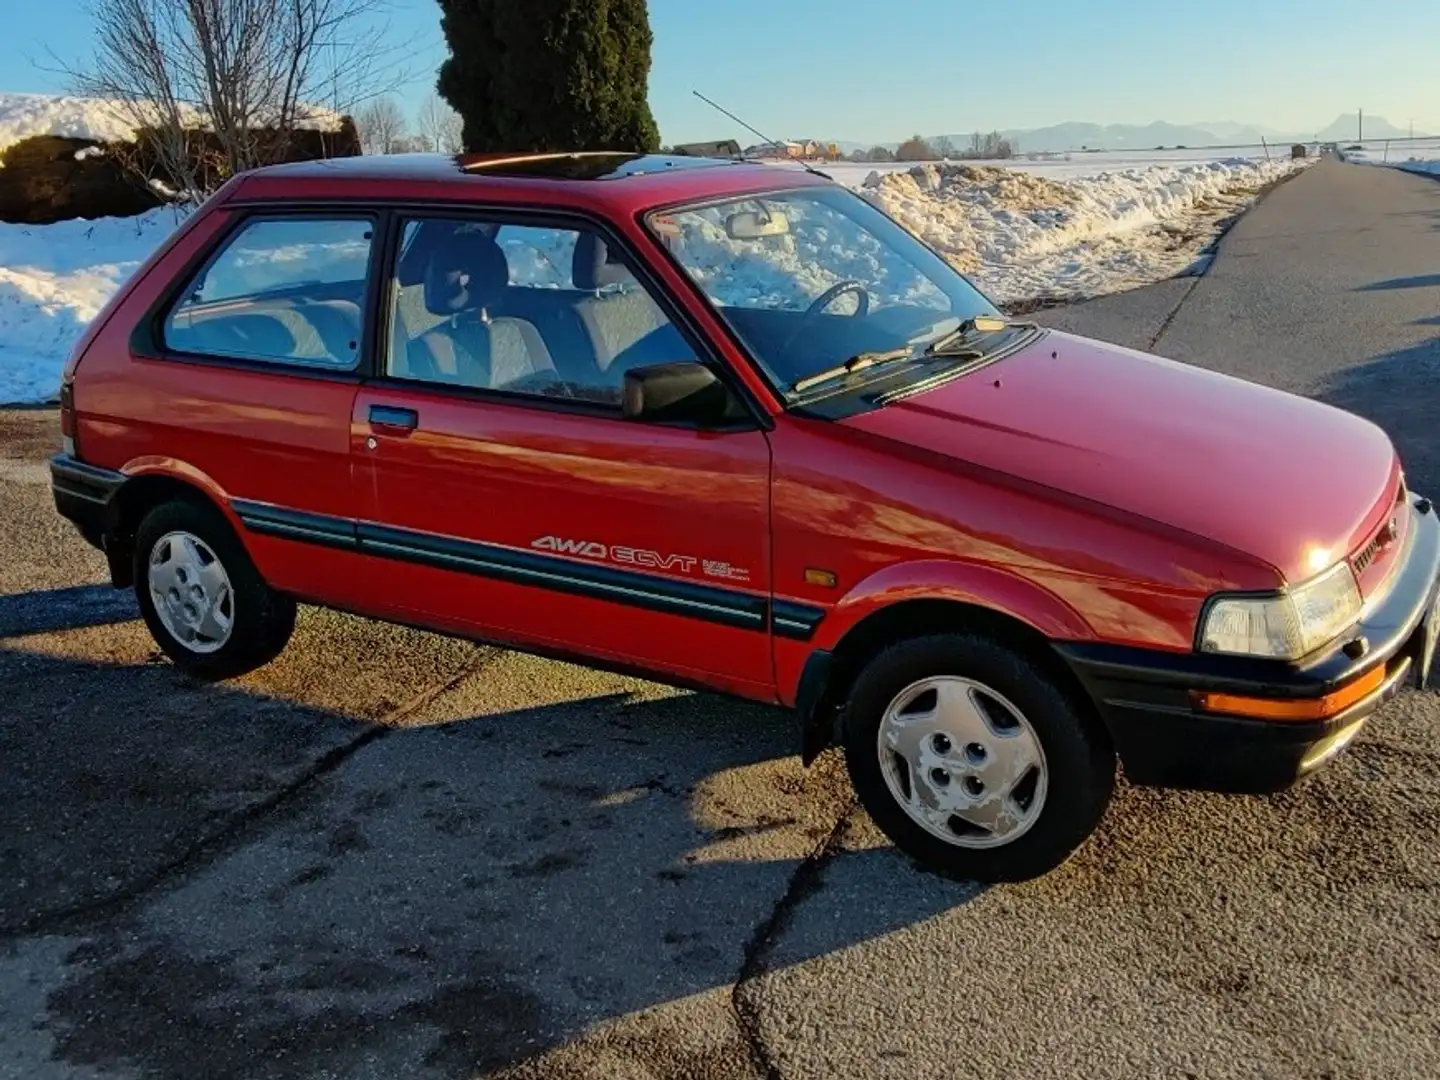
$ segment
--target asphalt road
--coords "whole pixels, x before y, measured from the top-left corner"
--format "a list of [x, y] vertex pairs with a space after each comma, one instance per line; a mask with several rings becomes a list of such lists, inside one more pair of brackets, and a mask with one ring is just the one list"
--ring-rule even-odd
[[[929, 877], [895, 854], [853, 808], [838, 760], [800, 769], [793, 721], [779, 713], [307, 609], [290, 650], [270, 668], [221, 688], [193, 685], [158, 659], [127, 596], [102, 586], [103, 564], [52, 515], [43, 462], [54, 442], [52, 412], [0, 412], [0, 1077], [517, 1077], [589, 1078], [1010, 1077], [1435, 1077], [1440, 1067], [1440, 694], [1410, 694], [1386, 709], [1330, 769], [1281, 797], [1246, 799], [1122, 789], [1099, 834], [1059, 871], [1035, 883], [979, 891]], [[1382, 170], [1325, 162], [1276, 190], [1226, 236], [1208, 275], [1044, 314], [1053, 324], [1321, 397], [1381, 421], [1401, 445], [1416, 490], [1440, 492], [1440, 433], [1432, 432], [1440, 351], [1440, 183]]]

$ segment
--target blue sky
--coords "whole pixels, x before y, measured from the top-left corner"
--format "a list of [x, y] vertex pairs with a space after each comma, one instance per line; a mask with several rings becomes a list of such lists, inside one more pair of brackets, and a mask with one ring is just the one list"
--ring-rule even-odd
[[[749, 135], [690, 95], [695, 88], [774, 136], [893, 141], [911, 134], [1041, 126], [1068, 120], [1114, 123], [1240, 121], [1308, 132], [1359, 106], [1402, 127], [1413, 118], [1418, 129], [1440, 132], [1440, 87], [1435, 49], [1440, 39], [1440, 2], [1426, 0], [1203, 0], [1195, 4], [1134, 0], [1011, 0], [1003, 4], [957, 0], [650, 0], [655, 36], [650, 100], [666, 142]], [[0, 38], [0, 90], [62, 91], [63, 77], [48, 71], [47, 47], [68, 61], [83, 56], [90, 45], [82, 0], [5, 0], [4, 34]], [[416, 45], [401, 98], [411, 112], [433, 85], [433, 70], [444, 54], [436, 0], [391, 0], [393, 34]]]

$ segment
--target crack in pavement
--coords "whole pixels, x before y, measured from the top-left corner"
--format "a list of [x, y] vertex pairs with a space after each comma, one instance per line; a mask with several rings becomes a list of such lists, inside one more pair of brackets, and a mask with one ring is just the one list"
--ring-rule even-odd
[[[1146, 351], [1154, 350], [1185, 303], [1191, 296], [1203, 277], [1198, 276], [1191, 279], [1187, 287], [1169, 312], [1161, 322], [1148, 342]], [[1218, 258], [1219, 252], [1217, 251], [1212, 258]]]
[[244, 839], [250, 830], [316, 781], [341, 766], [363, 748], [392, 734], [396, 725], [484, 669], [503, 651], [485, 646], [476, 660], [445, 680], [425, 689], [363, 729], [356, 737], [324, 753], [289, 782], [229, 817], [222, 825], [201, 837], [172, 859], [105, 896], [46, 911], [40, 911], [16, 923], [0, 926], [0, 945], [40, 934], [61, 933], [75, 928], [101, 914], [119, 912], [140, 901], [172, 878], [209, 863]]
[[745, 947], [740, 975], [731, 992], [731, 1007], [757, 1073], [764, 1080], [783, 1080], [778, 1063], [765, 1044], [760, 1028], [760, 1001], [748, 991], [767, 970], [767, 961], [778, 939], [789, 926], [798, 906], [820, 888], [824, 869], [835, 853], [838, 843], [858, 806], [853, 796], [847, 802], [830, 829], [800, 864], [768, 917], [758, 925]]

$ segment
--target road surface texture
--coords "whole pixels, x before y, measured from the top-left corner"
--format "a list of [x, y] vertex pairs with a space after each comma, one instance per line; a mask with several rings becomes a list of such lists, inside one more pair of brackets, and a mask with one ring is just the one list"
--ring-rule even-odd
[[[267, 670], [218, 688], [193, 684], [159, 660], [127, 596], [103, 586], [103, 564], [52, 513], [44, 462], [56, 439], [52, 411], [0, 412], [0, 1076], [112, 1078], [656, 1078], [1328, 1077], [1434, 1077], [1440, 1070], [1440, 700], [1432, 691], [1396, 701], [1330, 769], [1281, 797], [1245, 799], [1122, 788], [1100, 832], [1063, 868], [1039, 882], [982, 890], [937, 880], [895, 854], [854, 807], [835, 755], [801, 770], [794, 721], [781, 713], [309, 609], [288, 652]], [[1208, 275], [1046, 313], [1047, 322], [1316, 396], [1373, 417], [1394, 434], [1416, 490], [1440, 493], [1440, 432], [1433, 431], [1440, 372], [1440, 183], [1379, 169], [1325, 162], [1279, 188], [1229, 232]]]

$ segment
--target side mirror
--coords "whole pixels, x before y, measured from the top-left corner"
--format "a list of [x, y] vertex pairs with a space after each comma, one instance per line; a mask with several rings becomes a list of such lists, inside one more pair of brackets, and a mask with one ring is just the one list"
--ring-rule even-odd
[[658, 364], [628, 370], [624, 377], [622, 408], [627, 419], [657, 422], [685, 422], [716, 424], [728, 419], [731, 393], [710, 368], [698, 362], [688, 361]]
[[732, 214], [727, 218], [725, 227], [727, 235], [730, 239], [749, 240], [786, 235], [790, 232], [788, 219], [784, 214], [777, 211], [769, 211], [763, 214], [753, 211], [745, 211]]

